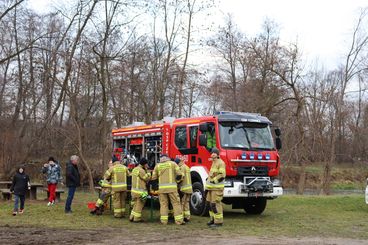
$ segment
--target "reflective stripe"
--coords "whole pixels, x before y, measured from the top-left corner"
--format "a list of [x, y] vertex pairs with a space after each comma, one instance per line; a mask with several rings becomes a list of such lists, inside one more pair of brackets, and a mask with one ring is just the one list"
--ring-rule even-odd
[[161, 171], [165, 169], [169, 169], [171, 167], [171, 163], [169, 162], [165, 163], [160, 163], [158, 166], [158, 170]]
[[169, 181], [170, 183], [174, 183], [173, 174], [172, 172], [174, 171], [171, 169], [169, 169]]
[[175, 184], [159, 184], [159, 189], [164, 189], [173, 188], [177, 188], [177, 185]]
[[138, 212], [132, 211], [131, 213], [134, 217], [141, 218], [142, 214]]
[[188, 167], [186, 170], [187, 170], [186, 173], [186, 183], [189, 183], [187, 184], [191, 183], [190, 175], [190, 171]]
[[114, 213], [120, 213], [124, 210], [121, 208], [117, 209], [119, 208], [114, 208]]
[[127, 187], [127, 183], [125, 182], [114, 182], [116, 183], [112, 183], [112, 188]]
[[210, 183], [206, 183], [206, 188], [209, 189], [220, 188], [224, 188], [224, 182], [221, 182], [216, 184]]
[[98, 207], [99, 206], [101, 205], [105, 202], [102, 201], [104, 200], [98, 199], [96, 203]]
[[174, 216], [175, 221], [182, 221], [183, 219], [183, 215], [182, 214], [180, 215]]
[[210, 217], [214, 217], [214, 215], [213, 211], [209, 211], [209, 213]]
[[112, 187], [114, 184], [115, 182], [116, 184], [117, 180], [117, 176], [115, 172], [113, 177], [114, 181], [113, 180], [114, 183], [112, 183]]
[[183, 191], [187, 190], [191, 190], [192, 189], [192, 185], [188, 184], [189, 185], [185, 185], [181, 187], [182, 192]]
[[190, 211], [185, 211], [183, 212], [185, 216], [190, 216], [191, 215]]
[[118, 173], [122, 173], [126, 172], [126, 170], [124, 166], [117, 166], [119, 167], [114, 167], [114, 172]]
[[141, 194], [139, 193], [146, 192], [146, 190], [145, 189], [137, 188], [133, 188], [132, 187], [131, 192]]
[[150, 178], [151, 174], [150, 173], [146, 173], [143, 178], [146, 180], [149, 178]]
[[168, 216], [161, 216], [160, 219], [164, 221], [168, 221]]
[[126, 187], [127, 187], [127, 184], [113, 184], [112, 187], [113, 188]]
[[221, 213], [217, 213], [219, 214], [214, 214], [214, 218], [217, 219], [222, 219], [223, 218], [223, 214]]

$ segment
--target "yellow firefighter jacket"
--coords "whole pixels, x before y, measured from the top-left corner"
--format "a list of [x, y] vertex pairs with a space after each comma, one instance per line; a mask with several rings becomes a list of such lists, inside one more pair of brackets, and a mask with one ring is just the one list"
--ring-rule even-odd
[[161, 194], [162, 193], [171, 193], [177, 191], [177, 184], [176, 180], [181, 179], [183, 174], [182, 173], [176, 163], [172, 161], [164, 161], [166, 162], [161, 162], [156, 165], [153, 171], [152, 180], [154, 180], [158, 179], [159, 186], [159, 190], [157, 191]]
[[219, 158], [214, 160], [213, 160], [208, 179], [207, 178], [206, 189], [209, 190], [223, 190], [224, 188], [224, 180], [226, 176], [226, 167], [224, 162]]
[[111, 181], [111, 185], [112, 191], [116, 192], [125, 191], [127, 190], [127, 179], [128, 171], [127, 167], [121, 164], [121, 163], [117, 161], [112, 164], [114, 164], [111, 168], [107, 170], [104, 176], [104, 179], [109, 180]]
[[140, 196], [141, 194], [145, 192], [147, 193], [147, 189], [146, 184], [150, 179], [151, 178], [151, 174], [146, 171], [141, 165], [138, 165], [138, 166], [134, 168], [131, 174], [132, 178], [132, 187], [131, 191], [132, 195], [136, 195]]
[[191, 179], [190, 168], [182, 161], [180, 161], [179, 166], [180, 170], [183, 174], [183, 176], [182, 180], [179, 184], [179, 190], [184, 193], [192, 193], [192, 184]]

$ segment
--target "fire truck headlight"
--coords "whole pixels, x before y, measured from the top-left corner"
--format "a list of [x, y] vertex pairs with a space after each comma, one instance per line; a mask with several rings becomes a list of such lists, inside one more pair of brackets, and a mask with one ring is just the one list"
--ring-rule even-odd
[[224, 183], [224, 187], [232, 187], [233, 185], [232, 181], [230, 180], [225, 180]]
[[272, 182], [274, 186], [281, 186], [281, 181], [278, 179], [273, 179]]

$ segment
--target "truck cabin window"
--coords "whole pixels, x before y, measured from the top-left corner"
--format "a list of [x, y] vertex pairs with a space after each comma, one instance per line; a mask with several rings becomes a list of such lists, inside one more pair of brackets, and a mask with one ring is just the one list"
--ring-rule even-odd
[[260, 123], [238, 122], [221, 122], [220, 125], [220, 139], [222, 147], [227, 148], [252, 149], [250, 150], [270, 150], [274, 149], [274, 145], [270, 129], [268, 124]]
[[175, 130], [175, 145], [176, 145], [178, 149], [183, 149], [187, 148], [187, 128], [185, 127], [177, 127]]

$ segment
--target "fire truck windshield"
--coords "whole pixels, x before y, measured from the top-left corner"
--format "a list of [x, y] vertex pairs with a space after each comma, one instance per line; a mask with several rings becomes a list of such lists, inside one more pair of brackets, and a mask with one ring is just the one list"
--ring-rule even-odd
[[268, 124], [261, 123], [239, 122], [221, 122], [219, 125], [220, 133], [219, 131], [221, 146], [224, 148], [235, 148], [257, 150], [270, 150], [274, 149], [274, 145], [270, 129]]

